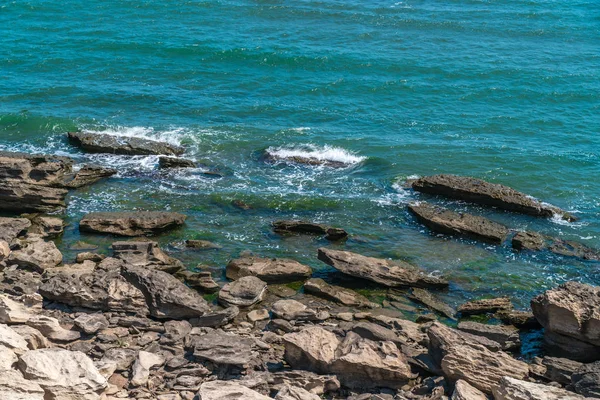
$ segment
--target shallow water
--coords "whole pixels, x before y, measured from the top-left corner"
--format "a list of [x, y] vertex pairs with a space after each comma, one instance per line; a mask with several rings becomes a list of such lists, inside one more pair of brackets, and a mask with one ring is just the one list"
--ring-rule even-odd
[[[316, 248], [330, 244], [317, 238], [297, 237], [283, 238], [270, 232], [269, 223], [279, 218], [304, 218], [342, 226], [354, 235], [348, 242], [334, 246], [374, 256], [404, 259], [450, 279], [453, 285], [444, 297], [454, 305], [473, 297], [507, 294], [520, 306], [526, 306], [532, 294], [570, 279], [599, 284], [599, 264], [543, 254], [517, 254], [507, 248], [431, 235], [406, 212], [406, 204], [416, 199], [428, 199], [489, 217], [517, 229], [531, 229], [600, 247], [599, 195], [600, 109], [600, 16], [596, 2], [537, 0], [503, 3], [491, 1], [301, 1], [290, 4], [279, 1], [151, 1], [89, 2], [36, 0], [0, 3], [0, 149], [61, 154], [119, 168], [119, 176], [71, 193], [66, 217], [70, 224], [60, 246], [70, 260], [76, 253], [67, 249], [79, 240], [96, 243], [105, 251], [113, 239], [79, 234], [76, 221], [88, 211], [145, 209], [180, 211], [190, 216], [185, 227], [158, 239], [189, 266], [202, 263], [220, 272], [228, 260], [246, 249], [265, 256], [289, 256], [314, 267], [319, 275], [333, 278], [331, 269], [316, 259]], [[474, 176], [508, 185], [575, 213], [581, 220], [573, 224], [489, 210], [420, 195], [402, 189], [401, 182], [408, 177], [442, 172]], [[223, 178], [207, 177], [198, 170], [158, 172], [157, 158], [85, 154], [67, 144], [64, 132], [77, 129], [159, 139], [186, 146], [186, 155], [224, 173]], [[310, 154], [325, 159], [352, 163], [348, 169], [269, 164], [260, 159], [265, 149], [293, 155]], [[217, 252], [185, 252], [180, 247], [186, 238], [211, 239], [224, 247]], [[253, 206], [246, 212], [231, 205], [237, 199]]]

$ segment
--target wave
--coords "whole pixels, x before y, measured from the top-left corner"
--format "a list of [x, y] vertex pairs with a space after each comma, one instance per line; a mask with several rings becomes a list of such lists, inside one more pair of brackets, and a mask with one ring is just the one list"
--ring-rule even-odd
[[141, 138], [158, 141], [166, 142], [178, 146], [187, 140], [194, 140], [194, 134], [185, 128], [177, 127], [168, 129], [163, 131], [159, 131], [152, 127], [136, 126], [132, 127], [116, 126], [103, 129], [82, 127], [81, 130], [88, 133], [98, 133], [116, 136]]
[[367, 157], [358, 155], [345, 149], [326, 145], [321, 147], [311, 144], [299, 146], [290, 146], [270, 147], [265, 150], [267, 154], [276, 159], [290, 160], [299, 159], [322, 162], [323, 164], [330, 163], [337, 163], [349, 166], [358, 164], [366, 160]]

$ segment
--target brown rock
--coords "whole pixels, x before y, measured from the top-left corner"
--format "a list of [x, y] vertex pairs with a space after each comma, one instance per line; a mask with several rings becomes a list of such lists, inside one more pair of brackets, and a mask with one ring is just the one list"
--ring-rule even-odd
[[513, 305], [508, 297], [500, 297], [502, 298], [487, 299], [483, 299], [467, 302], [458, 307], [458, 311], [463, 315], [474, 315], [479, 314], [494, 313], [500, 311], [510, 311], [513, 309]]
[[305, 292], [351, 307], [367, 307], [374, 308], [379, 306], [371, 302], [365, 297], [352, 290], [328, 284], [323, 279], [317, 278], [312, 278], [305, 282], [304, 287]]
[[453, 308], [439, 300], [426, 290], [418, 288], [412, 288], [411, 298], [425, 305], [431, 309], [438, 312], [447, 317], [451, 319], [455, 319], [456, 312]]
[[95, 153], [105, 153], [129, 155], [180, 155], [184, 152], [183, 148], [166, 143], [141, 138], [116, 136], [99, 133], [69, 132], [67, 135], [70, 143], [75, 146], [79, 147], [88, 152]]
[[458, 329], [462, 331], [470, 333], [474, 335], [483, 336], [500, 344], [503, 350], [507, 350], [517, 348], [519, 347], [521, 343], [518, 329], [512, 326], [498, 325], [491, 325], [468, 321], [458, 323]]
[[125, 236], [137, 236], [154, 235], [181, 226], [185, 222], [186, 216], [182, 214], [171, 212], [115, 212], [111, 213], [91, 213], [84, 216], [80, 223], [80, 229], [82, 232], [99, 233], [104, 233]]
[[311, 268], [294, 260], [273, 258], [273, 259], [250, 256], [245, 256], [229, 262], [226, 268], [226, 275], [228, 279], [235, 280], [247, 276], [254, 276], [268, 283], [279, 283], [292, 282], [307, 279], [312, 273]]
[[292, 233], [310, 234], [319, 235], [324, 235], [327, 240], [333, 240], [331, 241], [340, 240], [346, 238], [348, 235], [346, 231], [340, 228], [336, 228], [325, 225], [305, 221], [293, 220], [281, 220], [273, 223], [273, 230], [277, 233], [287, 234]]

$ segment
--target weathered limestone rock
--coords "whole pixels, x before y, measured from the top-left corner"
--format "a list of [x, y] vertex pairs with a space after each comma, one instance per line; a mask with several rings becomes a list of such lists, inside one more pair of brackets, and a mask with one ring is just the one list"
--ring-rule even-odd
[[257, 309], [259, 310], [254, 310], [250, 311], [247, 315], [247, 319], [251, 322], [255, 322], [269, 319], [270, 317], [268, 310], [264, 309]]
[[286, 385], [277, 393], [274, 400], [321, 400], [321, 397], [311, 393], [304, 389], [303, 388]]
[[203, 250], [217, 250], [222, 248], [223, 247], [217, 244], [206, 240], [186, 240], [185, 243], [186, 248], [192, 249]]
[[235, 319], [239, 313], [239, 307], [233, 306], [227, 308], [223, 310], [213, 311], [205, 314], [199, 317], [194, 318], [189, 321], [193, 326], [200, 327], [219, 327], [225, 325]]
[[125, 236], [141, 236], [154, 235], [181, 226], [185, 222], [186, 216], [175, 212], [155, 212], [147, 211], [145, 212], [123, 212], [101, 213], [91, 213], [84, 216], [80, 223], [80, 230], [83, 232], [111, 234]]
[[268, 283], [279, 283], [292, 282], [307, 279], [312, 273], [311, 268], [296, 261], [290, 259], [264, 258], [249, 256], [230, 261], [226, 268], [226, 275], [228, 279], [235, 280], [245, 276], [254, 276]]
[[0, 240], [0, 262], [6, 259], [10, 256], [11, 252], [10, 246], [9, 245], [6, 241], [2, 240]]
[[519, 347], [521, 343], [518, 329], [512, 326], [500, 325], [491, 325], [468, 321], [458, 323], [458, 329], [465, 332], [480, 336], [483, 336], [500, 344], [503, 350], [507, 350], [517, 348]]
[[245, 369], [258, 362], [258, 354], [253, 350], [254, 340], [218, 330], [200, 336], [192, 335], [186, 348], [192, 351], [195, 358], [201, 361], [209, 361], [216, 365], [230, 367], [236, 367], [240, 369]]
[[[7, 347], [2, 344], [0, 347], [0, 374], [4, 372], [12, 369], [14, 364], [17, 364], [18, 358], [14, 351]], [[1, 332], [1, 327], [0, 330]]]
[[318, 259], [332, 266], [343, 273], [356, 277], [373, 281], [382, 285], [392, 287], [410, 286], [415, 287], [444, 287], [448, 286], [448, 282], [443, 279], [427, 275], [410, 264], [400, 261], [393, 261], [363, 256], [358, 254], [345, 251], [341, 251], [324, 248], [318, 249]]
[[501, 311], [510, 311], [513, 309], [513, 305], [508, 297], [499, 297], [501, 298], [487, 299], [483, 299], [467, 302], [458, 307], [458, 311], [463, 315], [473, 315], [491, 313], [495, 313]]
[[493, 392], [495, 400], [584, 400], [584, 397], [562, 389], [554, 387], [525, 381], [506, 376], [502, 378], [498, 386], [494, 388]]
[[75, 325], [87, 334], [93, 334], [101, 330], [109, 327], [109, 322], [103, 314], [83, 314], [74, 320]]
[[183, 319], [187, 319], [201, 316], [210, 310], [208, 305], [202, 296], [195, 291], [186, 286], [176, 278], [165, 272], [127, 265], [122, 268], [122, 275], [134, 286], [141, 291], [146, 299], [146, 302], [151, 315], [158, 318]]
[[44, 272], [46, 269], [55, 267], [62, 263], [63, 257], [61, 253], [53, 242], [47, 242], [38, 236], [31, 236], [22, 240], [18, 240], [19, 249], [12, 252], [9, 258], [9, 262], [16, 264], [23, 268], [28, 268], [40, 273]]
[[204, 382], [200, 387], [199, 396], [200, 400], [271, 400], [271, 398], [263, 395], [238, 383], [235, 381], [217, 381]]
[[26, 218], [12, 218], [0, 217], [0, 240], [6, 242], [10, 245], [17, 237], [24, 235], [31, 226], [31, 221]]
[[165, 268], [171, 267], [174, 269], [180, 269], [184, 267], [179, 261], [169, 256], [160, 249], [157, 242], [151, 241], [120, 241], [112, 244], [113, 254], [114, 257], [135, 266], [141, 266], [165, 270]]
[[271, 310], [273, 314], [277, 317], [288, 321], [301, 320], [316, 320], [317, 318], [316, 311], [310, 309], [305, 305], [295, 300], [291, 299], [282, 299], [284, 300], [279, 300], [273, 304]]
[[184, 153], [183, 148], [163, 142], [155, 141], [142, 138], [117, 136], [99, 133], [70, 132], [67, 134], [70, 143], [88, 152], [95, 153], [105, 153], [129, 155], [174, 155], [178, 156]]
[[102, 358], [102, 362], [107, 363], [114, 363], [114, 371], [123, 371], [128, 370], [135, 360], [137, 355], [137, 351], [133, 349], [125, 348], [121, 348], [115, 347], [107, 350]]
[[83, 252], [76, 255], [76, 263], [81, 264], [85, 262], [86, 261], [91, 261], [95, 263], [99, 263], [104, 260], [106, 256], [101, 254], [90, 252]]
[[285, 359], [294, 369], [303, 369], [315, 372], [321, 374], [325, 374], [329, 373], [330, 365], [336, 357], [336, 351], [340, 344], [340, 342], [336, 335], [318, 326], [306, 328], [299, 332], [295, 333], [290, 333], [283, 336], [283, 340], [285, 347]]
[[389, 341], [394, 343], [399, 346], [406, 343], [406, 341], [400, 338], [394, 331], [390, 329], [374, 323], [366, 322], [358, 322], [353, 326], [351, 330], [355, 333], [364, 338], [369, 339], [373, 341]]
[[165, 331], [160, 339], [160, 344], [165, 345], [174, 345], [179, 343], [190, 333], [192, 329], [192, 325], [187, 321], [181, 320], [183, 321], [169, 321], [165, 322], [164, 327]]
[[305, 221], [293, 220], [281, 220], [273, 223], [273, 230], [278, 233], [284, 234], [288, 233], [296, 233], [320, 235], [324, 235], [326, 239], [334, 241], [343, 239], [347, 237], [348, 233], [344, 230], [340, 228], [336, 228], [325, 225]]
[[163, 169], [170, 168], [196, 168], [196, 162], [187, 159], [172, 157], [161, 156], [159, 159], [159, 168]]
[[600, 347], [594, 344], [575, 339], [569, 336], [559, 334], [551, 331], [545, 330], [544, 332], [543, 343], [545, 352], [548, 356], [569, 358], [569, 359], [581, 362], [592, 362], [600, 359]]
[[47, 316], [39, 315], [31, 317], [27, 322], [27, 325], [32, 327], [38, 330], [47, 338], [53, 341], [64, 342], [69, 342], [80, 339], [81, 335], [80, 332], [68, 330], [60, 326], [58, 319]]
[[430, 353], [435, 360], [440, 362], [441, 369], [446, 377], [451, 380], [457, 380], [462, 379], [483, 392], [490, 393], [498, 386], [500, 379], [507, 376], [525, 380], [529, 373], [528, 365], [521, 361], [516, 360], [506, 353], [499, 351], [491, 351], [465, 334], [435, 322], [428, 332], [430, 343]]
[[46, 391], [46, 399], [83, 400], [100, 400], [100, 395], [107, 387], [106, 379], [98, 371], [91, 360], [84, 353], [58, 349], [39, 349], [27, 351], [20, 359], [18, 365], [25, 378], [41, 386]]
[[470, 385], [464, 380], [458, 380], [455, 385], [455, 389], [451, 398], [451, 400], [487, 400], [488, 398], [484, 393]]
[[9, 369], [0, 372], [0, 398], [8, 400], [45, 400], [45, 392], [40, 385], [32, 381], [25, 379], [21, 373], [16, 370]]
[[321, 395], [328, 392], [335, 392], [339, 390], [341, 386], [339, 380], [334, 375], [319, 375], [309, 371], [301, 370], [283, 370], [269, 375], [269, 384], [273, 390], [279, 390], [286, 386], [299, 387], [317, 395]]
[[451, 319], [455, 319], [456, 311], [451, 307], [437, 298], [432, 294], [426, 290], [419, 288], [413, 288], [412, 292], [410, 297], [415, 300], [425, 305], [429, 308], [440, 313], [445, 316]]
[[214, 280], [211, 275], [210, 271], [193, 272], [188, 270], [181, 270], [175, 273], [175, 275], [178, 279], [182, 279], [187, 285], [193, 288], [201, 291], [205, 293], [215, 293], [219, 291], [220, 287]]
[[578, 242], [568, 241], [558, 238], [549, 237], [536, 232], [519, 232], [512, 238], [512, 247], [517, 250], [529, 250], [533, 251], [546, 250], [556, 254], [568, 257], [575, 257], [587, 260], [600, 260], [600, 251], [588, 247]]
[[60, 186], [69, 189], [74, 189], [93, 184], [105, 178], [111, 177], [117, 173], [116, 169], [102, 167], [97, 165], [83, 165], [80, 169], [70, 176], [68, 176]]
[[21, 212], [52, 212], [64, 209], [66, 205], [65, 199], [69, 191], [64, 189], [49, 187], [33, 184], [0, 180], [0, 208], [6, 211]]
[[305, 292], [351, 307], [365, 307], [376, 308], [378, 305], [369, 301], [367, 298], [352, 290], [328, 284], [323, 279], [317, 278], [312, 278], [305, 282], [304, 286]]
[[408, 209], [417, 219], [417, 220], [433, 231], [441, 233], [466, 237], [496, 244], [500, 244], [504, 242], [509, 232], [507, 227], [486, 218], [465, 213], [458, 213], [442, 207], [432, 205], [424, 202], [409, 204]]
[[450, 175], [434, 175], [432, 176], [423, 177], [412, 182], [413, 189], [424, 193], [440, 195], [507, 210], [537, 216], [546, 217], [550, 217], [556, 214], [562, 215], [565, 219], [570, 220], [574, 219], [569, 214], [557, 208], [545, 204], [525, 194], [503, 185], [491, 183], [475, 178]]
[[23, 338], [27, 343], [29, 349], [32, 350], [51, 347], [51, 345], [43, 334], [38, 330], [32, 327], [25, 325], [15, 325], [10, 327]]
[[547, 245], [544, 236], [536, 232], [519, 232], [512, 238], [512, 247], [517, 250], [532, 250], [536, 251], [544, 249]]
[[575, 361], [563, 358], [549, 357], [548, 356], [543, 358], [541, 364], [543, 367], [543, 372], [542, 376], [550, 381], [557, 382], [563, 385], [568, 385], [571, 383], [572, 377], [584, 364]]
[[30, 219], [32, 226], [28, 229], [28, 233], [38, 235], [43, 238], [55, 238], [61, 236], [64, 232], [65, 222], [61, 218], [45, 216], [37, 214], [30, 214], [26, 216]]
[[22, 324], [27, 322], [32, 316], [34, 311], [30, 307], [26, 307], [24, 304], [13, 300], [4, 294], [0, 294], [0, 323], [13, 324]]
[[22, 354], [28, 350], [28, 345], [24, 338], [8, 326], [4, 324], [0, 324], [0, 347], [5, 347], [10, 350], [17, 354]]
[[578, 393], [584, 396], [592, 398], [600, 398], [600, 362], [596, 362], [582, 365], [572, 374], [571, 380], [573, 389]]
[[219, 302], [226, 306], [249, 307], [259, 302], [263, 299], [267, 286], [267, 284], [255, 276], [245, 276], [235, 281], [226, 284], [219, 293]]
[[140, 351], [134, 364], [132, 368], [132, 376], [130, 382], [131, 385], [135, 387], [143, 386], [147, 384], [151, 368], [158, 367], [165, 363], [165, 359], [162, 355], [151, 353], [144, 351]]

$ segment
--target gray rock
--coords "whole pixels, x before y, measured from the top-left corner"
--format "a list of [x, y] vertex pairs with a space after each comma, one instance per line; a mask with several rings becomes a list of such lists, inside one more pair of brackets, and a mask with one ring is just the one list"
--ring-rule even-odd
[[394, 287], [410, 286], [415, 287], [448, 287], [448, 282], [443, 279], [430, 276], [419, 270], [415, 267], [407, 263], [400, 261], [393, 261], [363, 256], [358, 254], [345, 251], [341, 251], [324, 248], [318, 249], [318, 259], [332, 266], [341, 272], [355, 277], [370, 280], [385, 286]]
[[440, 313], [445, 316], [451, 319], [455, 319], [456, 311], [451, 307], [445, 303], [435, 297], [431, 293], [426, 290], [418, 288], [413, 288], [412, 292], [410, 297], [415, 300], [425, 305], [429, 308]]
[[27, 322], [27, 325], [32, 327], [41, 332], [44, 336], [52, 341], [63, 342], [71, 342], [80, 339], [81, 335], [80, 332], [68, 330], [62, 327], [57, 319], [52, 317], [39, 315], [31, 317]]
[[512, 239], [512, 247], [517, 250], [534, 250], [532, 251], [542, 250], [547, 247], [546, 242], [544, 236], [536, 232], [518, 232]]
[[177, 278], [182, 280], [189, 286], [202, 292], [207, 293], [215, 293], [220, 290], [220, 286], [216, 283], [212, 277], [211, 273], [208, 271], [194, 272], [187, 270], [181, 270], [175, 273], [175, 275]]
[[399, 337], [393, 330], [389, 329], [377, 324], [368, 322], [358, 322], [351, 328], [352, 332], [353, 332], [361, 336], [361, 337], [375, 341], [389, 341], [394, 343], [400, 346], [406, 343], [406, 341], [399, 338]]
[[198, 393], [201, 400], [271, 400], [271, 398], [246, 387], [234, 381], [221, 381], [217, 380], [217, 381], [206, 382], [202, 384]]
[[36, 293], [40, 287], [42, 278], [40, 274], [36, 272], [28, 271], [21, 269], [15, 269], [13, 270], [5, 270], [0, 276], [0, 291], [10, 295], [19, 296], [24, 294], [29, 295]]
[[495, 400], [584, 400], [584, 397], [560, 388], [553, 387], [526, 381], [507, 376], [502, 378], [497, 387], [495, 387], [493, 392]]
[[504, 242], [509, 232], [507, 227], [486, 218], [465, 213], [458, 213], [442, 207], [432, 205], [424, 202], [410, 204], [407, 209], [416, 217], [418, 221], [430, 229], [435, 232], [446, 234], [466, 237], [496, 244], [500, 244]]
[[172, 168], [196, 168], [196, 163], [191, 160], [181, 158], [161, 156], [159, 159], [159, 168], [163, 169]]
[[311, 320], [313, 321], [318, 319], [316, 311], [308, 308], [307, 306], [295, 300], [291, 299], [286, 299], [282, 300], [279, 300], [273, 304], [271, 310], [274, 315], [275, 316], [288, 321], [301, 320]]
[[328, 284], [323, 279], [317, 278], [312, 278], [305, 282], [304, 287], [305, 292], [351, 307], [363, 307], [376, 308], [378, 305], [369, 301], [367, 298], [352, 290]]
[[32, 225], [30, 220], [26, 218], [12, 218], [0, 217], [0, 240], [4, 241], [10, 244], [18, 237], [24, 235], [31, 226]]
[[192, 335], [186, 348], [192, 351], [195, 358], [200, 361], [209, 361], [216, 365], [231, 367], [236, 367], [240, 369], [245, 369], [258, 363], [258, 354], [252, 348], [254, 344], [254, 340], [236, 335], [217, 330], [201, 336]]
[[131, 386], [137, 387], [146, 385], [150, 374], [150, 369], [152, 368], [161, 366], [165, 362], [165, 358], [161, 355], [148, 352], [144, 351], [140, 351], [132, 368], [132, 376], [130, 382]]
[[543, 343], [545, 354], [549, 356], [566, 358], [582, 362], [592, 362], [600, 359], [600, 347], [590, 343], [575, 339], [569, 336], [559, 334], [551, 331], [545, 330], [544, 332]]
[[74, 189], [93, 184], [101, 180], [112, 176], [116, 174], [118, 170], [95, 165], [84, 165], [77, 171], [69, 176], [66, 177], [61, 186], [68, 189]]
[[179, 227], [185, 222], [186, 216], [175, 212], [151, 212], [123, 212], [101, 213], [91, 213], [84, 216], [80, 223], [80, 231], [94, 233], [102, 233], [133, 237], [138, 236], [155, 235], [159, 233]]
[[187, 321], [167, 321], [164, 325], [165, 331], [160, 340], [160, 344], [167, 345], [174, 345], [182, 341], [190, 333], [192, 329], [192, 325]]
[[341, 386], [339, 381], [335, 375], [319, 375], [309, 371], [301, 370], [285, 370], [270, 374], [269, 379], [269, 384], [273, 390], [279, 390], [288, 385], [290, 386], [302, 388], [311, 393], [318, 395], [330, 392], [337, 392]]
[[74, 320], [75, 325], [87, 334], [93, 334], [101, 330], [105, 329], [109, 327], [109, 322], [103, 314], [83, 314]]
[[546, 250], [562, 256], [580, 258], [586, 260], [600, 260], [600, 252], [577, 242], [564, 240], [559, 238], [555, 238], [547, 236], [534, 232], [519, 232], [512, 238], [512, 245], [515, 250], [529, 250], [533, 251]]
[[593, 363], [581, 365], [573, 374], [571, 378], [572, 388], [578, 393], [584, 396], [592, 398], [600, 398], [600, 362], [595, 362]]
[[61, 253], [53, 242], [47, 242], [38, 236], [32, 236], [18, 241], [19, 249], [12, 252], [8, 261], [23, 268], [31, 269], [42, 274], [47, 269], [55, 267], [62, 263], [63, 257]]
[[487, 400], [488, 398], [484, 393], [474, 387], [470, 385], [464, 380], [457, 380], [454, 391], [452, 395], [451, 400]]
[[68, 191], [64, 189], [49, 187], [33, 184], [0, 180], [0, 208], [6, 211], [19, 212], [53, 212], [62, 210], [66, 208], [66, 198]]
[[458, 311], [463, 315], [474, 315], [490, 313], [495, 313], [500, 311], [504, 311], [508, 312], [513, 309], [513, 305], [508, 297], [502, 297], [498, 298], [488, 299], [483, 299], [467, 302], [458, 307]]
[[296, 261], [289, 259], [273, 259], [248, 256], [230, 261], [226, 268], [226, 275], [228, 279], [235, 280], [247, 276], [254, 276], [268, 283], [279, 283], [292, 282], [307, 279], [312, 273], [311, 268]]
[[563, 358], [549, 357], [543, 357], [542, 364], [545, 368], [545, 372], [543, 376], [547, 379], [551, 381], [557, 382], [563, 385], [567, 385], [571, 383], [573, 374], [574, 374], [583, 366], [581, 363]]
[[70, 132], [67, 134], [70, 143], [88, 152], [95, 153], [105, 153], [129, 155], [180, 155], [184, 152], [183, 148], [166, 143], [141, 138], [116, 136], [99, 133]]
[[515, 349], [519, 347], [521, 343], [518, 329], [512, 326], [498, 325], [491, 325], [468, 321], [458, 323], [458, 329], [475, 335], [482, 336], [499, 343], [503, 350]]
[[178, 270], [184, 267], [181, 262], [169, 256], [159, 248], [158, 243], [153, 241], [120, 241], [112, 244], [113, 254], [114, 257], [134, 266], [140, 266], [165, 270], [171, 269]]
[[217, 250], [222, 248], [223, 247], [215, 243], [205, 240], [186, 240], [185, 243], [186, 248], [201, 250]]
[[285, 349], [285, 360], [295, 369], [300, 369], [307, 370], [321, 374], [325, 374], [329, 373], [330, 365], [335, 358], [337, 349], [340, 345], [340, 341], [335, 334], [322, 328], [317, 326], [306, 328], [299, 332], [286, 334], [283, 338]]
[[128, 370], [135, 360], [137, 355], [137, 351], [133, 349], [125, 348], [114, 347], [107, 350], [104, 355], [102, 359], [103, 363], [113, 363], [116, 371], [124, 371]]
[[28, 229], [28, 233], [33, 234], [39, 235], [44, 238], [56, 238], [60, 236], [64, 233], [65, 223], [61, 218], [45, 216], [37, 214], [30, 214], [26, 216], [31, 220], [32, 226]]
[[276, 396], [275, 395], [275, 400], [321, 400], [321, 397], [311, 393], [304, 389], [303, 388], [286, 385], [281, 388], [278, 392]]
[[225, 325], [235, 319], [239, 313], [239, 308], [235, 306], [227, 308], [223, 310], [214, 311], [206, 313], [202, 316], [191, 319], [190, 322], [193, 326], [198, 327], [219, 327]]
[[226, 284], [219, 293], [218, 298], [220, 303], [226, 306], [249, 307], [261, 301], [264, 297], [267, 286], [267, 284], [258, 278], [253, 276], [245, 276], [233, 282]]
[[340, 228], [336, 228], [325, 225], [305, 221], [293, 220], [281, 220], [273, 223], [273, 230], [277, 233], [285, 234], [296, 233], [320, 235], [324, 235], [327, 240], [331, 240], [333, 241], [347, 238], [348, 234], [346, 231]]

